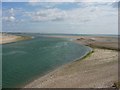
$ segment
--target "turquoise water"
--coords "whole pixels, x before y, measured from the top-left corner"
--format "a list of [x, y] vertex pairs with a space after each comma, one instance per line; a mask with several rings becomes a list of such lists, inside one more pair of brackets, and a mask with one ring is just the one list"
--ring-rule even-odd
[[33, 34], [35, 35], [30, 35], [36, 37], [31, 40], [23, 41], [19, 41], [19, 42], [2, 45], [2, 77], [2, 82], [3, 88], [12, 88], [19, 87], [39, 77], [44, 75], [48, 72], [60, 66], [69, 62], [71, 62], [76, 59], [79, 58], [84, 55], [91, 50], [89, 48], [85, 46], [74, 43], [69, 40], [63, 39], [53, 38], [43, 37], [38, 34], [37, 35]]

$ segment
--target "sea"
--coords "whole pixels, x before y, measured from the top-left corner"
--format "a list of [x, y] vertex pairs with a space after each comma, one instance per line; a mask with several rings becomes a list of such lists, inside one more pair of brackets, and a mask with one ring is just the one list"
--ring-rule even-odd
[[31, 40], [27, 40], [21, 41], [16, 42], [2, 45], [2, 87], [5, 88], [18, 88], [22, 87], [27, 84], [40, 77], [41, 77], [65, 64], [70, 63], [76, 60], [81, 58], [91, 51], [91, 48], [83, 45], [78, 44], [73, 42], [72, 39], [58, 38], [53, 38], [48, 36], [50, 35], [33, 34], [28, 34], [30, 33], [24, 34], [19, 34], [19, 33], [15, 35], [27, 36], [31, 36], [32, 38]]

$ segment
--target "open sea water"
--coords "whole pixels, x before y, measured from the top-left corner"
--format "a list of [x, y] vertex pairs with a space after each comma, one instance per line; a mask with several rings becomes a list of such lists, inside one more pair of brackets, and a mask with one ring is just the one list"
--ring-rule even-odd
[[73, 61], [83, 56], [91, 50], [92, 49], [83, 45], [77, 44], [68, 39], [50, 38], [42, 36], [38, 34], [34, 34], [29, 36], [35, 37], [33, 39], [24, 41], [20, 41], [13, 43], [6, 44], [2, 45], [2, 87], [5, 88], [18, 88], [39, 77], [44, 75], [53, 70], [65, 64]]

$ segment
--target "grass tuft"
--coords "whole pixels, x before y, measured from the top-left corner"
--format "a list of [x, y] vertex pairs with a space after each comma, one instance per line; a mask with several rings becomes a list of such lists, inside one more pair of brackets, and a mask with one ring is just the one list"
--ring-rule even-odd
[[116, 88], [120, 88], [120, 81], [116, 82], [115, 82], [112, 87]]
[[90, 57], [93, 52], [94, 54], [94, 50], [93, 50], [90, 52], [82, 58], [80, 59], [84, 59]]

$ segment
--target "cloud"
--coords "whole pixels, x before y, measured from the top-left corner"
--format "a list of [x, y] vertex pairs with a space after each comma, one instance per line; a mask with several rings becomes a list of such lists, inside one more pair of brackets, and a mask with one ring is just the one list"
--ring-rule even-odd
[[75, 2], [75, 0], [29, 0], [29, 2]]
[[27, 17], [29, 16], [26, 16], [26, 11], [22, 10], [24, 9], [17, 8], [13, 8], [7, 9], [3, 8], [2, 11], [2, 20], [5, 22], [12, 22], [17, 23], [25, 21], [24, 19]]
[[[117, 31], [114, 30], [117, 30], [117, 19], [118, 15], [117, 12], [118, 12], [116, 8], [112, 7], [114, 2], [107, 3], [109, 2], [100, 2], [102, 3], [96, 2], [90, 2], [92, 3], [82, 2], [78, 3], [78, 2], [72, 4], [76, 5], [78, 6], [76, 7], [71, 6], [70, 9], [65, 9], [66, 5], [66, 4], [62, 3], [51, 3], [45, 2], [47, 3], [40, 2], [42, 3], [37, 3], [37, 5], [33, 6], [33, 5], [31, 6], [27, 3], [23, 5], [21, 5], [21, 9], [17, 7], [9, 8], [9, 9], [4, 7], [3, 10], [3, 12], [4, 30], [8, 30], [9, 32], [9, 29], [16, 31], [19, 29], [26, 31], [26, 30], [30, 30], [33, 32], [37, 31], [41, 32], [45, 30], [47, 31], [45, 32], [51, 32], [52, 30], [55, 32], [75, 32], [73, 33], [80, 32], [87, 32], [92, 33], [92, 31], [99, 33], [97, 32], [99, 31], [101, 33], [105, 31], [105, 29], [108, 33], [110, 29], [113, 33]], [[69, 3], [67, 3], [68, 6], [72, 5]], [[13, 24], [13, 26], [10, 25]], [[20, 23], [15, 23], [18, 22]], [[63, 8], [62, 6], [63, 4]], [[61, 5], [58, 5], [59, 4]], [[95, 30], [97, 31], [94, 31]]]
[[22, 9], [16, 8], [17, 9], [12, 8], [8, 9], [2, 8], [3, 16], [14, 16], [18, 14], [21, 14], [22, 13]]
[[118, 2], [120, 0], [2, 0], [2, 2]]
[[13, 16], [15, 15], [15, 12], [13, 8], [12, 8], [7, 12]]
[[[73, 9], [67, 10], [62, 9], [53, 7], [51, 8], [41, 8], [41, 9], [34, 12], [32, 12], [28, 13], [29, 18], [31, 18], [31, 21], [38, 22], [44, 22], [53, 21], [51, 22], [58, 21], [56, 22], [62, 21], [68, 23], [70, 23], [72, 20], [72, 23], [84, 23], [89, 22], [98, 18], [101, 18], [106, 16], [107, 17], [111, 15], [116, 15], [118, 14], [114, 12], [117, 12], [117, 10], [113, 8], [111, 4], [114, 4], [112, 3], [75, 3], [73, 4], [77, 4], [80, 6], [78, 7]], [[46, 6], [46, 3], [41, 3], [45, 6]], [[47, 5], [49, 4], [50, 5], [48, 2]]]
[[[75, 2], [81, 2], [81, 3], [93, 3], [93, 2], [98, 2], [98, 3], [105, 3], [105, 2], [108, 3], [108, 2], [114, 3], [114, 2], [119, 2], [119, 0], [29, 0], [28, 2], [29, 2], [30, 5], [32, 5], [32, 6], [42, 6], [42, 7], [46, 7], [46, 8], [53, 7], [59, 4], [61, 4], [65, 2], [70, 3], [71, 2], [71, 3], [75, 3]], [[54, 2], [54, 3], [50, 4], [50, 2]], [[43, 4], [42, 3], [46, 3], [46, 5]], [[41, 3], [41, 4], [40, 4]]]
[[111, 4], [113, 8], [119, 8], [120, 7], [118, 2], [115, 2]]
[[31, 2], [31, 0], [28, 4], [31, 6], [40, 6], [40, 7], [45, 9], [46, 8], [53, 8], [57, 6], [57, 5], [64, 4], [61, 2], [52, 2], [54, 3], [50, 2]]
[[118, 2], [120, 0], [75, 0], [75, 2]]
[[[4, 16], [3, 20], [15, 22], [15, 21], [20, 22], [26, 22], [24, 21], [30, 22], [28, 21], [33, 22], [31, 21], [36, 22], [50, 22], [48, 21], [55, 22], [63, 22], [70, 23], [72, 20], [72, 23], [84, 23], [89, 22], [96, 19], [97, 18], [113, 15], [117, 15], [117, 13], [114, 13], [118, 11], [113, 8], [113, 2], [108, 3], [104, 2], [100, 3], [96, 2], [97, 3], [87, 3], [83, 2], [81, 3], [75, 3], [73, 4], [78, 5], [78, 7], [67, 10], [56, 7], [59, 4], [61, 4], [61, 6], [61, 8], [64, 3], [41, 3], [37, 3], [38, 5], [43, 6], [43, 7], [39, 9], [37, 8], [36, 10], [28, 11], [24, 9], [17, 8], [3, 9], [3, 16]], [[36, 1], [38, 0], [34, 0], [34, 2]], [[70, 4], [69, 2], [68, 4]]]
[[52, 8], [54, 9], [45, 9], [35, 12], [31, 13], [27, 13], [30, 15], [27, 15], [31, 17], [29, 18], [32, 18], [32, 21], [40, 22], [43, 21], [54, 21], [63, 20], [65, 16], [66, 13], [65, 12], [60, 10], [56, 8]]
[[3, 21], [10, 22], [14, 22], [16, 20], [14, 16], [9, 16], [11, 17], [2, 17]]
[[16, 20], [15, 15], [14, 9], [12, 8], [11, 8], [8, 10], [3, 11], [3, 15], [2, 20], [8, 22], [14, 22]]

